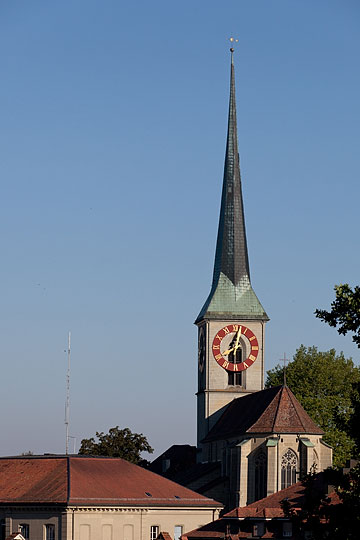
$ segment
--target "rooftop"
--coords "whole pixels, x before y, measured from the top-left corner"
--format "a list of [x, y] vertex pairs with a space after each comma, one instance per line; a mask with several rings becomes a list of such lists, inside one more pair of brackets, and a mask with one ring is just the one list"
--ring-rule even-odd
[[20, 456], [0, 458], [0, 504], [23, 503], [69, 504], [139, 506], [174, 506], [221, 507], [221, 504], [145, 469], [119, 458], [80, 456]]
[[323, 434], [323, 430], [317, 426], [306, 412], [287, 386], [279, 386], [270, 388], [235, 399], [231, 402], [217, 422], [210, 431], [203, 442], [214, 440], [234, 437], [240, 435], [260, 433], [279, 434], [289, 433], [304, 434]]

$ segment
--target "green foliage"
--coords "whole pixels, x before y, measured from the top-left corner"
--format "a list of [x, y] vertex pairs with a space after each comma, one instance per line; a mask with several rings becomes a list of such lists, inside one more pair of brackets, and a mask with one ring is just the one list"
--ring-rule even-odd
[[353, 334], [352, 340], [360, 347], [360, 286], [355, 286], [353, 291], [347, 283], [342, 285], [336, 285], [334, 288], [336, 297], [335, 298], [331, 305], [331, 311], [322, 310], [316, 309], [315, 314], [316, 316], [333, 327], [338, 327], [337, 329], [339, 333], [344, 335], [348, 332], [354, 333]]
[[136, 464], [144, 466], [147, 462], [141, 458], [141, 452], [153, 453], [153, 449], [149, 444], [144, 434], [132, 433], [129, 428], [119, 429], [119, 425], [110, 429], [108, 435], [101, 432], [96, 432], [97, 443], [94, 438], [82, 439], [79, 454], [86, 455], [91, 455], [115, 457], [119, 457]]
[[323, 476], [315, 474], [314, 470], [301, 481], [304, 487], [304, 499], [301, 504], [294, 505], [294, 501], [284, 499], [281, 503], [285, 516], [289, 517], [293, 525], [293, 530], [296, 538], [304, 538], [307, 534], [311, 533], [312, 540], [321, 540], [327, 536], [328, 530], [327, 516], [330, 501], [324, 493], [324, 485], [322, 482]]
[[[330, 469], [320, 475], [310, 474], [303, 481], [305, 497], [300, 509], [298, 504], [294, 505], [294, 501], [282, 500], [282, 507], [286, 516], [290, 518], [293, 524], [294, 531], [298, 537], [304, 538], [306, 533], [310, 533], [313, 540], [322, 540], [326, 538], [333, 540], [355, 540], [359, 539], [360, 521], [360, 463], [346, 474], [339, 470]], [[335, 492], [329, 497], [323, 487], [329, 484], [336, 485]]]
[[[353, 411], [352, 392], [352, 384], [360, 382], [360, 369], [354, 365], [352, 359], [346, 359], [341, 352], [338, 356], [333, 348], [326, 352], [319, 352], [316, 347], [306, 347], [302, 345], [296, 352], [293, 361], [286, 367], [286, 380], [288, 385], [308, 414], [325, 432], [324, 440], [334, 448], [334, 465], [339, 466], [344, 464], [354, 453], [355, 444], [353, 435], [348, 428]], [[283, 384], [284, 376], [284, 368], [279, 365], [267, 372], [266, 388]]]
[[334, 529], [335, 529], [338, 535], [333, 537], [340, 540], [356, 540], [359, 538], [360, 524], [360, 463], [343, 476], [339, 486], [336, 490], [339, 496], [341, 502], [333, 516]]
[[360, 382], [356, 382], [352, 384], [352, 388], [350, 396], [352, 409], [352, 413], [346, 425], [346, 430], [348, 434], [352, 437], [355, 443], [356, 448], [356, 452], [355, 457], [360, 458]]

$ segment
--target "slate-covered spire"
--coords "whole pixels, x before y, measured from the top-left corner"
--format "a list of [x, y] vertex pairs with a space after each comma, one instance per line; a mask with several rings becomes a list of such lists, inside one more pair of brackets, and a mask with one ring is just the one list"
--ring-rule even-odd
[[203, 318], [234, 319], [244, 318], [269, 320], [264, 310], [251, 287], [242, 193], [238, 149], [235, 86], [235, 74], [233, 58], [233, 49], [230, 49], [231, 53], [230, 96], [229, 104], [228, 127], [222, 195], [213, 279], [211, 292], [196, 321], [200, 322]]
[[213, 281], [218, 282], [220, 272], [224, 273], [231, 281], [236, 286], [243, 277], [250, 279], [250, 275], [243, 205], [239, 161], [237, 130], [235, 86], [235, 74], [233, 58], [233, 51], [231, 51], [230, 97], [229, 104], [228, 127], [222, 195], [219, 225], [215, 260]]

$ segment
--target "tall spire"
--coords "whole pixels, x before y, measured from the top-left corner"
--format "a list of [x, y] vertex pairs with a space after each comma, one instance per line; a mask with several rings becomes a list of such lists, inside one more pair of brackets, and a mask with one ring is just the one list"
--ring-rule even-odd
[[231, 56], [230, 97], [229, 104], [228, 127], [222, 195], [219, 225], [213, 278], [214, 282], [218, 282], [220, 272], [224, 273], [234, 285], [238, 285], [242, 278], [250, 280], [250, 275], [244, 216], [239, 160], [237, 133], [236, 102], [235, 93], [235, 72], [233, 58], [233, 49], [230, 48]]
[[231, 48], [230, 98], [229, 103], [228, 127], [221, 206], [212, 287], [210, 294], [201, 311], [196, 321], [197, 322], [205, 318], [225, 318], [237, 319], [241, 317], [249, 319], [269, 319], [251, 287], [248, 254], [240, 172], [238, 146], [235, 89], [235, 73], [233, 57], [234, 49]]

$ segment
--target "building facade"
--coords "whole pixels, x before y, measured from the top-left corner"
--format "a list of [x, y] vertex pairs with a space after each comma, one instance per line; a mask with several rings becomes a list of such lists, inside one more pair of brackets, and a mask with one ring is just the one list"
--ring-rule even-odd
[[30, 457], [0, 458], [0, 539], [4, 540], [14, 532], [19, 531], [26, 540], [155, 540], [161, 531], [168, 531], [172, 538], [178, 540], [185, 531], [198, 527], [218, 517], [222, 505], [171, 481], [119, 458], [110, 458], [79, 456], [34, 456]]

